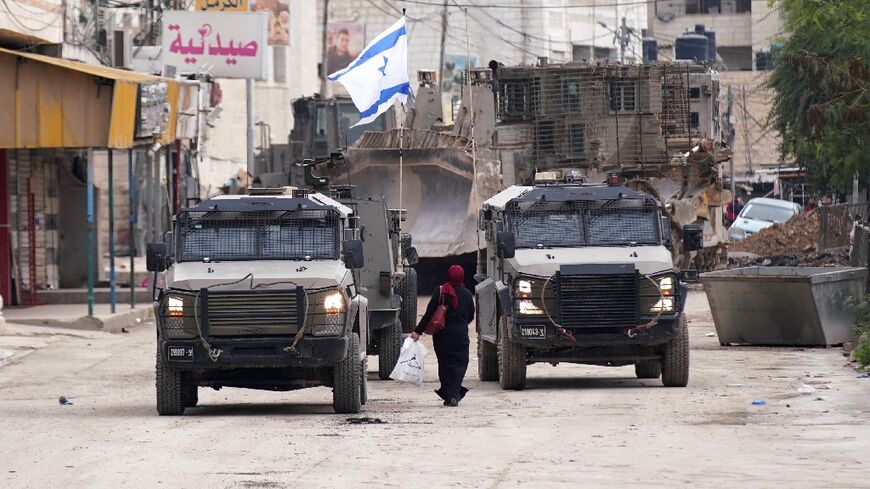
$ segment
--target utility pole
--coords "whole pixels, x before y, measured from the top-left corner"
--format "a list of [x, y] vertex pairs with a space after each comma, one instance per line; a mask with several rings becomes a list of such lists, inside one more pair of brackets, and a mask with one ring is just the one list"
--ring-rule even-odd
[[444, 61], [448, 20], [448, 0], [444, 0], [441, 16], [441, 33], [440, 44], [439, 61], [438, 82], [442, 88], [443, 87], [444, 73]]
[[748, 166], [748, 170], [750, 174], [754, 173], [752, 161], [752, 152], [749, 138], [750, 136], [748, 114], [746, 103], [746, 96], [745, 85], [741, 85], [742, 99], [743, 124], [744, 132], [744, 140], [745, 152]]
[[619, 41], [620, 47], [620, 63], [625, 64], [625, 51], [629, 41], [629, 36], [628, 29], [626, 23], [626, 18], [624, 15], [621, 20], [620, 29]]
[[330, 73], [326, 73], [327, 69], [327, 34], [328, 22], [329, 0], [323, 0], [324, 6], [322, 19], [321, 58], [321, 84], [320, 93], [324, 98], [328, 97], [327, 90], [327, 77]]

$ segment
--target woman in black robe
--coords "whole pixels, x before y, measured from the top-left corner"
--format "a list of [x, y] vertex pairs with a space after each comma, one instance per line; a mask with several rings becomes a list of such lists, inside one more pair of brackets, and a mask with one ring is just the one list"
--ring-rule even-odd
[[475, 316], [473, 295], [464, 285], [464, 270], [459, 265], [454, 265], [449, 268], [446, 282], [435, 290], [424, 314], [410, 338], [417, 342], [442, 299], [447, 308], [444, 328], [433, 336], [433, 343], [438, 362], [441, 387], [435, 391], [444, 401], [445, 406], [456, 407], [468, 391], [462, 384], [469, 362], [469, 345], [468, 326]]

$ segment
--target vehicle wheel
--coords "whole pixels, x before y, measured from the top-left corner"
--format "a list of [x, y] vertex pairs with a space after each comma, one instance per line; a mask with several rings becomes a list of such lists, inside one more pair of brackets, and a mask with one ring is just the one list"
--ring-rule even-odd
[[353, 333], [349, 338], [346, 356], [334, 368], [333, 401], [333, 408], [336, 413], [349, 414], [359, 413], [361, 408], [361, 376], [359, 371], [361, 367], [359, 337], [358, 333]]
[[655, 379], [660, 377], [661, 373], [661, 362], [655, 360], [639, 361], [635, 365], [635, 372], [638, 379]]
[[494, 344], [487, 342], [478, 335], [477, 342], [478, 366], [479, 379], [482, 381], [499, 381], [499, 376], [498, 347]]
[[161, 358], [159, 350], [156, 356], [156, 404], [157, 410], [160, 415], [179, 415], [183, 414], [185, 407], [184, 387], [181, 372], [173, 368]]
[[684, 314], [679, 317], [679, 329], [678, 336], [670, 341], [666, 346], [663, 354], [661, 366], [663, 385], [667, 387], [684, 387], [688, 384], [689, 374], [689, 344], [687, 323]]
[[368, 358], [364, 357], [361, 363], [360, 372], [360, 404], [364, 406], [367, 402], [367, 380]]
[[502, 318], [500, 325], [500, 331], [498, 345], [499, 382], [503, 390], [520, 390], [524, 389], [526, 381], [526, 347], [512, 342], [508, 336], [508, 319]]
[[413, 268], [405, 268], [405, 278], [401, 281], [397, 287], [397, 291], [402, 299], [402, 305], [400, 311], [401, 332], [405, 333], [410, 333], [415, 328], [417, 319], [417, 271]]
[[380, 380], [389, 380], [391, 372], [397, 364], [400, 353], [402, 341], [402, 331], [399, 324], [396, 324], [377, 330], [378, 340], [378, 372]]
[[184, 392], [184, 407], [195, 407], [198, 403], [198, 384], [190, 382], [192, 383], [185, 383], [183, 388]]

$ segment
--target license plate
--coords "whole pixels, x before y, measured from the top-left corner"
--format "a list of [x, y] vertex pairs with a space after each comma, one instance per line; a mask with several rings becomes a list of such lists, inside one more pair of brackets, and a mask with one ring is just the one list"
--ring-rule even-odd
[[544, 326], [520, 326], [520, 335], [524, 337], [543, 338], [546, 336], [546, 330]]
[[187, 346], [168, 346], [167, 349], [169, 362], [170, 361], [193, 362], [193, 347]]

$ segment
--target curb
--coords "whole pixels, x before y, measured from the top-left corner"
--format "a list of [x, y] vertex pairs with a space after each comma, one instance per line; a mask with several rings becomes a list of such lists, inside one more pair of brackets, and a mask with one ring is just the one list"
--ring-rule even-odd
[[153, 315], [153, 310], [149, 306], [115, 314], [104, 319], [98, 317], [84, 316], [68, 320], [48, 319], [18, 319], [14, 321], [16, 324], [40, 326], [46, 326], [86, 330], [100, 330], [115, 333], [119, 332], [124, 328], [145, 320]]

